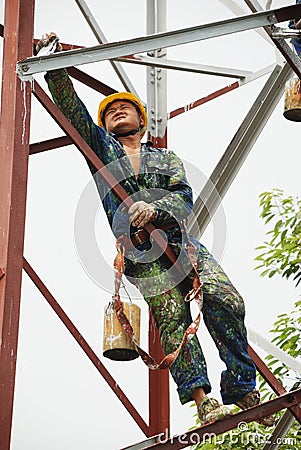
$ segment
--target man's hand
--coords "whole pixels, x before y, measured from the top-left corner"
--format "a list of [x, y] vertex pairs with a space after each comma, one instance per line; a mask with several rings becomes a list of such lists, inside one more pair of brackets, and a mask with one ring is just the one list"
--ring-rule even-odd
[[143, 201], [137, 201], [130, 207], [128, 211], [130, 215], [130, 221], [133, 226], [138, 227], [138, 228], [143, 227], [148, 223], [154, 220], [155, 220], [157, 215], [153, 206]]
[[[37, 55], [41, 49], [46, 47], [52, 42], [57, 39], [57, 37], [56, 33], [52, 32], [48, 34], [47, 33], [43, 35], [41, 39], [38, 42], [35, 47], [35, 54]], [[62, 46], [59, 42], [56, 46], [55, 52], [63, 51], [62, 50]]]

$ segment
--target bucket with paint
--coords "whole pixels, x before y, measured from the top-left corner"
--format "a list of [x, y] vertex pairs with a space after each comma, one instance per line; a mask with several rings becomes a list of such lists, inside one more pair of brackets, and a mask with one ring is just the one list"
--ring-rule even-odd
[[[127, 361], [135, 359], [139, 356], [134, 345], [127, 334], [123, 330], [115, 312], [112, 301], [105, 307], [104, 322], [103, 356], [104, 356], [112, 360], [121, 361]], [[124, 302], [123, 305], [124, 312], [134, 331], [137, 343], [140, 344], [140, 309], [136, 304]]]
[[297, 122], [301, 121], [301, 84], [299, 78], [293, 78], [287, 82], [285, 88], [285, 97], [284, 112], [283, 114], [286, 119]]

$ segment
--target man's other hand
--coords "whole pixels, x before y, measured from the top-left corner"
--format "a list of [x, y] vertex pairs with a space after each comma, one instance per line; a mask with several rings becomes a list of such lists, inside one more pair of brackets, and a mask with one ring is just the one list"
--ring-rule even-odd
[[130, 207], [128, 211], [130, 215], [130, 221], [132, 225], [139, 228], [143, 227], [148, 223], [154, 220], [155, 220], [157, 215], [153, 206], [143, 201], [137, 201]]

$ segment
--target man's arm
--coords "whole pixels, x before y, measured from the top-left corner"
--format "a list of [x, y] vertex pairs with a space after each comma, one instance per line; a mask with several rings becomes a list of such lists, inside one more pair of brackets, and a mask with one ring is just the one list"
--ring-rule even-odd
[[93, 144], [93, 140], [96, 130], [96, 125], [93, 121], [87, 109], [76, 93], [72, 82], [66, 70], [64, 69], [60, 69], [58, 70], [50, 71], [45, 76], [49, 89], [55, 103], [85, 140], [91, 147]]

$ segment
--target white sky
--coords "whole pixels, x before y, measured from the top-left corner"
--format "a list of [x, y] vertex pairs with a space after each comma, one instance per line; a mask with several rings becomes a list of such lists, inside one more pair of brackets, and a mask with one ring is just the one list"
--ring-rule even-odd
[[[12, 450], [68, 450], [97, 449], [114, 450], [144, 439], [143, 434], [29, 279], [24, 274], [13, 427]], [[147, 422], [148, 406], [147, 369], [139, 359], [128, 363], [112, 362], [102, 357], [102, 328], [104, 307], [110, 300], [110, 280], [104, 280], [101, 286], [94, 282], [78, 259], [74, 241], [74, 220], [80, 198], [90, 180], [90, 173], [81, 155], [72, 145], [30, 157], [25, 256]], [[301, 160], [299, 147], [300, 125], [283, 119], [283, 99], [279, 103], [223, 201], [222, 208], [226, 218], [226, 242], [219, 243], [223, 250], [221, 264], [245, 299], [247, 312], [246, 324], [270, 339], [269, 330], [278, 314], [291, 310], [298, 294], [292, 282], [275, 278], [271, 280], [261, 278], [255, 269], [255, 249], [265, 238], [266, 229], [260, 216], [258, 194], [274, 187], [283, 189], [287, 195], [299, 195], [299, 169]], [[169, 121], [168, 146], [186, 161], [193, 175], [199, 170], [208, 177], [211, 173], [267, 79], [264, 77]], [[169, 49], [168, 58], [255, 71], [276, 61], [275, 49], [252, 31]], [[71, 0], [36, 1], [35, 37], [40, 37], [45, 32], [56, 31], [61, 41], [88, 46], [97, 44], [94, 37], [75, 3]], [[90, 0], [88, 4], [108, 40], [113, 41], [145, 35], [146, 2], [137, 0], [102, 2]], [[232, 17], [232, 13], [218, 0], [168, 0], [168, 30], [182, 28]], [[173, 110], [231, 83], [230, 79], [172, 71], [168, 75], [168, 111]], [[31, 143], [62, 135], [58, 127], [33, 98], [32, 108]], [[171, 421], [173, 434], [184, 432], [194, 424], [194, 409], [179, 404], [174, 384], [171, 379]], [[207, 360], [215, 398], [219, 398], [219, 373], [223, 368], [215, 349], [202, 324], [199, 334]], [[94, 227], [99, 250], [110, 266], [115, 253], [113, 240], [104, 213], [100, 210]], [[105, 62], [81, 67], [87, 72], [119, 90], [124, 89], [109, 64]], [[123, 65], [142, 98], [146, 99], [145, 68]], [[101, 96], [75, 81], [76, 88], [94, 118]], [[142, 299], [137, 301], [142, 310], [142, 344], [147, 347], [147, 312]], [[209, 226], [201, 241], [210, 249], [218, 238]], [[272, 3], [276, 8], [294, 3], [280, 0]], [[42, 74], [36, 79], [46, 88]], [[193, 185], [194, 190], [199, 191], [201, 186]]]

